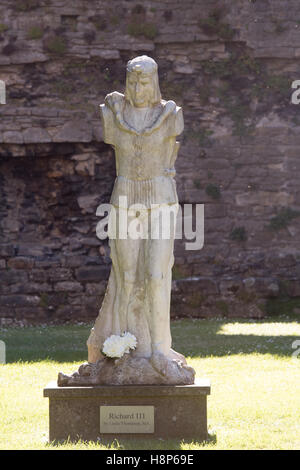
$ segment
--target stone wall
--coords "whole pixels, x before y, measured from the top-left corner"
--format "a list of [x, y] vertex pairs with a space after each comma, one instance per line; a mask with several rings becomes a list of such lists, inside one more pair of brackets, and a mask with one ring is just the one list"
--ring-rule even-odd
[[176, 240], [172, 296], [172, 316], [240, 316], [259, 317], [271, 313], [300, 313], [300, 219], [299, 214], [300, 126], [299, 107], [291, 103], [291, 82], [300, 78], [300, 6], [298, 0], [206, 0], [118, 1], [2, 0], [0, 6], [0, 78], [6, 82], [6, 105], [0, 105], [0, 314], [3, 323], [75, 320], [90, 320], [95, 317], [102, 300], [110, 267], [108, 243], [96, 238], [95, 229], [99, 218], [94, 214], [100, 202], [108, 202], [115, 177], [113, 151], [103, 143], [98, 108], [107, 93], [113, 90], [124, 91], [125, 65], [130, 58], [145, 53], [158, 61], [162, 94], [165, 99], [173, 99], [184, 109], [185, 127], [176, 167], [178, 192], [181, 203], [205, 203], [205, 245], [201, 251], [186, 251], [184, 241]]

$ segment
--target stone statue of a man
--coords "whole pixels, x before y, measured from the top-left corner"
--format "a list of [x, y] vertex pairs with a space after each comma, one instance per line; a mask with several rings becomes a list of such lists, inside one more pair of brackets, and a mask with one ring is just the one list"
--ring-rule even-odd
[[[157, 64], [151, 57], [141, 56], [128, 62], [125, 95], [115, 92], [106, 96], [105, 103], [100, 106], [104, 141], [112, 146], [115, 152], [117, 176], [110, 202], [112, 207], [109, 228], [112, 268], [105, 297], [98, 317], [88, 340], [88, 363], [81, 366], [77, 372], [70, 377], [59, 374], [59, 385], [90, 384], [124, 384], [128, 383], [155, 384], [194, 384], [194, 370], [186, 364], [185, 357], [171, 349], [170, 315], [171, 271], [174, 261], [173, 251], [176, 216], [178, 208], [174, 165], [179, 146], [176, 138], [183, 130], [183, 110], [172, 101], [162, 101], [159, 87]], [[133, 334], [137, 341], [136, 349], [120, 359], [113, 361], [103, 355], [103, 343], [113, 335], [120, 336], [126, 332]], [[141, 237], [132, 237], [129, 228], [138, 224], [142, 233]], [[168, 236], [162, 236], [162, 217], [168, 218]], [[126, 223], [125, 234], [120, 235], [124, 219]]]

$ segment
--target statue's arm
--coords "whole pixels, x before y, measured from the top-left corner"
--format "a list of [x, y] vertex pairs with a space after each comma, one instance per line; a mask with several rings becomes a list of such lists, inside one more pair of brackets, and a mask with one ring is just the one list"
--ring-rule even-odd
[[113, 114], [110, 108], [105, 104], [101, 104], [100, 107], [100, 113], [102, 126], [103, 134], [103, 139], [105, 143], [112, 145], [114, 145], [115, 129], [114, 123], [113, 120]]
[[183, 132], [184, 128], [184, 122], [182, 108], [177, 106], [176, 105], [175, 116], [175, 134], [173, 135], [177, 136], [181, 134]]
[[174, 118], [171, 135], [171, 138], [174, 139], [174, 144], [173, 150], [170, 161], [170, 176], [175, 176], [176, 172], [174, 167], [178, 152], [181, 143], [176, 141], [176, 136], [180, 135], [183, 131], [184, 127], [184, 123], [182, 109], [181, 107], [176, 106], [176, 108], [173, 113], [174, 114]]

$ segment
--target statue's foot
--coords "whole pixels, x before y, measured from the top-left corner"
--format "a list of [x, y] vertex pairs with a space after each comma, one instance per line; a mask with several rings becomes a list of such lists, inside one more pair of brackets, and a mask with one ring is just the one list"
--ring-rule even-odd
[[58, 373], [57, 385], [60, 386], [68, 386], [71, 378], [73, 376], [70, 376], [61, 372]]
[[86, 362], [79, 366], [78, 372], [80, 376], [84, 376], [87, 377], [91, 375], [92, 369], [92, 364], [90, 362]]
[[[166, 381], [166, 383], [183, 384], [194, 384], [195, 372], [193, 368], [187, 365], [185, 358], [180, 354], [173, 351], [174, 355], [173, 353], [171, 357], [158, 352], [154, 352], [150, 358], [150, 362], [152, 366]], [[179, 358], [183, 357], [184, 362]]]
[[187, 362], [183, 354], [177, 352], [172, 349], [170, 349], [168, 356], [169, 359], [174, 360], [181, 362], [185, 365], [187, 364]]
[[88, 362], [80, 365], [77, 371], [70, 375], [65, 374], [59, 371], [57, 382], [58, 386], [84, 385], [89, 385], [92, 379], [93, 371], [97, 365]]
[[153, 368], [162, 375], [164, 376], [167, 374], [168, 360], [167, 356], [159, 352], [154, 352], [151, 357], [150, 360], [150, 362]]

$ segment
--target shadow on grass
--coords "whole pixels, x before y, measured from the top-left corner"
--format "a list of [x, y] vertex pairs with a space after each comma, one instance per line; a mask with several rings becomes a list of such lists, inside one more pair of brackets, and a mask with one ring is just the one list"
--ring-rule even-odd
[[[281, 317], [275, 317], [258, 320], [244, 319], [223, 319], [201, 320], [182, 320], [175, 322], [172, 329], [173, 343], [172, 347], [187, 356], [200, 358], [211, 357], [220, 357], [239, 354], [251, 354], [255, 353], [264, 354], [269, 354], [284, 357], [291, 357], [293, 350], [292, 344], [298, 337], [294, 335], [285, 333], [284, 330], [287, 324], [295, 322], [295, 318]], [[246, 332], [232, 333], [225, 328], [233, 324]], [[275, 334], [267, 334], [270, 329], [270, 325], [275, 323], [277, 324], [272, 333], [276, 330]], [[261, 326], [264, 330], [263, 333], [259, 331]], [[184, 325], [181, 323], [188, 322]]]
[[[298, 336], [281, 334], [282, 326], [279, 325], [275, 335], [263, 335], [255, 334], [224, 334], [222, 329], [230, 323], [258, 325], [277, 322], [283, 325], [295, 321], [295, 318], [283, 318], [276, 317], [255, 321], [247, 319], [184, 319], [172, 322], [173, 348], [186, 356], [203, 358], [212, 356], [219, 357], [237, 354], [249, 354], [253, 353], [270, 354], [290, 358], [293, 351], [292, 345]], [[61, 362], [75, 362], [80, 363], [87, 360], [87, 350], [86, 343], [90, 330], [91, 325], [66, 325], [62, 326], [15, 328], [8, 328], [0, 330], [0, 339], [6, 343], [6, 363], [22, 361], [35, 362], [46, 360]]]
[[80, 439], [74, 440], [69, 439], [65, 440], [53, 441], [46, 444], [46, 448], [57, 448], [57, 449], [76, 445], [81, 447], [87, 447], [92, 446], [96, 448], [97, 444], [103, 446], [108, 450], [176, 450], [182, 450], [184, 447], [189, 448], [200, 448], [209, 445], [215, 445], [217, 442], [217, 438], [216, 434], [209, 434], [205, 440], [195, 438], [191, 439], [167, 439], [155, 438], [143, 439], [139, 438], [131, 439], [127, 438], [119, 439], [112, 439], [98, 438], [97, 441], [84, 441]]

